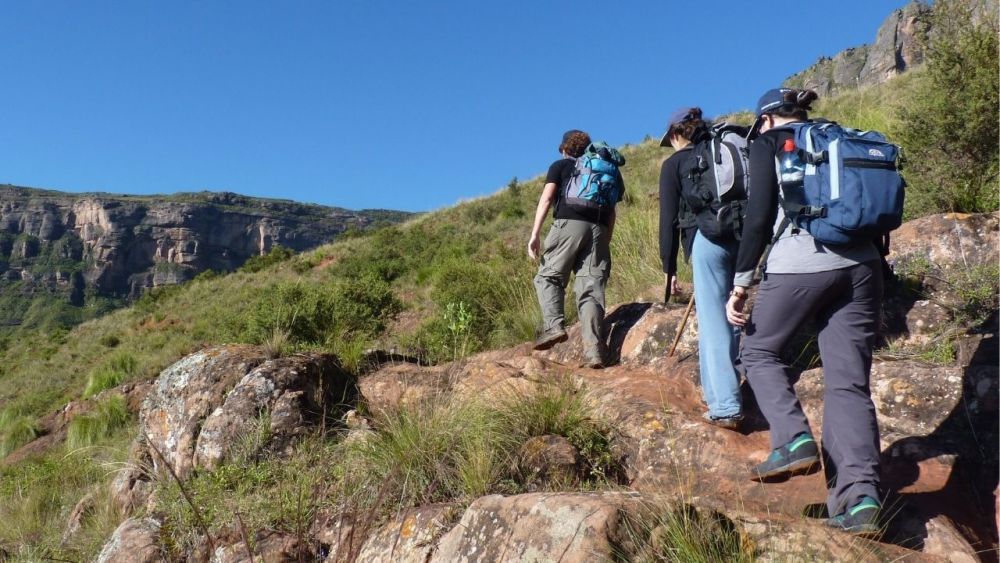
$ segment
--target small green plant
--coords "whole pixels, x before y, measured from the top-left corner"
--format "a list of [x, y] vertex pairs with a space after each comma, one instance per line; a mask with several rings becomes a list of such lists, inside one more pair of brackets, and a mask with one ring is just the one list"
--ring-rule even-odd
[[466, 356], [471, 327], [474, 320], [474, 312], [461, 301], [457, 303], [452, 302], [447, 304], [444, 314], [444, 320], [452, 339], [452, 344], [453, 358], [456, 359]]
[[71, 421], [67, 430], [66, 447], [71, 451], [92, 446], [111, 435], [117, 430], [126, 425], [129, 420], [129, 415], [124, 397], [117, 395], [112, 395], [97, 402], [92, 411], [78, 416]]

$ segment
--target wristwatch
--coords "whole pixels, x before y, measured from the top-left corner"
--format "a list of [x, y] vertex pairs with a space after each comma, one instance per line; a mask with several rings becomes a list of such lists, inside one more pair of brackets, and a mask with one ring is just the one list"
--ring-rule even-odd
[[[741, 298], [746, 298], [748, 294], [748, 289], [741, 286], [737, 286], [733, 288], [729, 296]], [[737, 291], [741, 289], [743, 291]]]

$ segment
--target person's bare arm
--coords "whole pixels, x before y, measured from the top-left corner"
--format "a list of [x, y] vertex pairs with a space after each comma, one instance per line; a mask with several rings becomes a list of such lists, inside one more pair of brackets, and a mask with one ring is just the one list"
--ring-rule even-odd
[[530, 238], [528, 244], [528, 255], [533, 260], [537, 260], [540, 253], [540, 232], [546, 216], [554, 200], [557, 188], [557, 184], [553, 183], [547, 183], [544, 187], [537, 206], [533, 225]]

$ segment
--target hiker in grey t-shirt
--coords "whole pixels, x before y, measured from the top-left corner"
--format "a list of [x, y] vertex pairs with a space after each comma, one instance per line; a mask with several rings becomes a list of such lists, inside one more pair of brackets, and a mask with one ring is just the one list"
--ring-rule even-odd
[[779, 207], [780, 195], [776, 162], [781, 147], [795, 148], [792, 131], [780, 127], [805, 120], [816, 92], [781, 88], [767, 91], [757, 104], [757, 120], [751, 134], [759, 128], [760, 134], [750, 146], [750, 198], [736, 265], [733, 291], [727, 305], [727, 316], [732, 324], [745, 327], [742, 355], [748, 381], [770, 427], [771, 455], [751, 471], [753, 477], [765, 482], [816, 471], [820, 466], [820, 453], [794, 389], [792, 368], [782, 357], [783, 348], [809, 319], [816, 319], [825, 386], [822, 449], [828, 486], [828, 526], [858, 535], [875, 536], [880, 533], [878, 518], [881, 507], [878, 425], [869, 387], [872, 355], [879, 319], [883, 280], [879, 254], [873, 242], [864, 239], [853, 244], [833, 246], [820, 243], [806, 231], [789, 226], [778, 235], [763, 265], [764, 274], [751, 315], [744, 314], [744, 306], [755, 268], [784, 214]]

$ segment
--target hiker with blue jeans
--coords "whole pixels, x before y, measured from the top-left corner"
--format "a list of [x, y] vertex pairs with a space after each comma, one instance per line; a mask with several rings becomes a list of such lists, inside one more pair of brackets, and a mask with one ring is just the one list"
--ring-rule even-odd
[[659, 146], [672, 146], [675, 151], [661, 166], [659, 182], [660, 221], [659, 230], [660, 254], [668, 295], [678, 295], [681, 289], [677, 279], [677, 259], [679, 247], [683, 245], [685, 255], [691, 262], [693, 273], [693, 287], [698, 326], [699, 369], [704, 400], [708, 409], [704, 416], [707, 421], [727, 429], [736, 430], [742, 419], [742, 406], [739, 375], [733, 364], [737, 362], [739, 329], [728, 323], [725, 313], [725, 302], [732, 288], [738, 244], [736, 237], [731, 235], [710, 237], [700, 231], [696, 220], [683, 195], [685, 186], [690, 193], [694, 181], [691, 173], [697, 157], [694, 150], [697, 142], [707, 140], [709, 127], [703, 119], [701, 108], [683, 107], [672, 113]]
[[[805, 167], [790, 159], [799, 158], [794, 131], [798, 124], [806, 121], [816, 92], [783, 88], [768, 91], [759, 99], [752, 135], [760, 131], [750, 148], [750, 182], [752, 187], [737, 261], [734, 288], [725, 309], [731, 323], [745, 328], [742, 355], [746, 376], [761, 410], [770, 425], [771, 455], [750, 471], [753, 477], [765, 482], [819, 470], [821, 455], [793, 386], [796, 373], [782, 355], [784, 347], [809, 319], [816, 319], [825, 388], [823, 417], [822, 450], [828, 486], [828, 525], [858, 535], [875, 536], [879, 534], [880, 491], [879, 434], [875, 408], [870, 396], [870, 371], [882, 296], [882, 276], [879, 251], [869, 239], [840, 245], [822, 243], [806, 230], [784, 220], [790, 195], [785, 170], [802, 185]], [[752, 312], [748, 315], [743, 309], [756, 268], [772, 238], [773, 242], [762, 266], [764, 272]]]
[[[616, 150], [601, 143], [592, 144], [589, 135], [579, 129], [565, 132], [559, 150], [563, 157], [550, 166], [536, 211], [528, 246], [529, 258], [541, 261], [534, 282], [543, 320], [543, 330], [534, 344], [534, 350], [545, 350], [567, 339], [564, 310], [565, 292], [571, 273], [575, 275], [574, 288], [580, 320], [586, 367], [597, 369], [604, 367], [609, 360], [601, 331], [605, 312], [605, 291], [611, 268], [610, 242], [616, 218], [615, 206], [624, 196], [625, 184], [617, 168], [624, 164], [624, 159]], [[554, 208], [552, 225], [542, 247], [539, 233], [550, 208]]]

